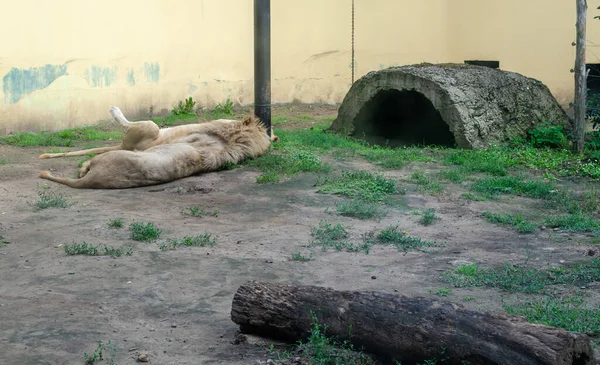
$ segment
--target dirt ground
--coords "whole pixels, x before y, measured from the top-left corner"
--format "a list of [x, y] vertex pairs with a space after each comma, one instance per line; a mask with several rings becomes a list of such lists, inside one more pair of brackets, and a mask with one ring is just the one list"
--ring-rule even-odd
[[[494, 211], [516, 206], [535, 207], [533, 202], [525, 198], [493, 202], [466, 201], [453, 192], [437, 197], [425, 196], [409, 185], [400, 205], [379, 222], [340, 217], [324, 212], [340, 198], [315, 192], [316, 174], [301, 174], [279, 184], [256, 184], [259, 171], [249, 167], [195, 176], [162, 185], [123, 190], [78, 190], [39, 179], [38, 172], [50, 168], [56, 175], [71, 176], [80, 158], [40, 160], [36, 157], [50, 148], [23, 148], [0, 145], [0, 157], [11, 162], [0, 166], [0, 232], [9, 244], [0, 249], [0, 364], [84, 364], [84, 352], [93, 353], [99, 340], [112, 343], [117, 351], [114, 359], [120, 365], [137, 363], [138, 351], [147, 353], [152, 364], [253, 364], [265, 359], [265, 351], [253, 339], [250, 343], [234, 344], [238, 328], [230, 319], [231, 301], [238, 287], [248, 280], [325, 286], [341, 290], [370, 290], [440, 299], [431, 292], [449, 285], [440, 280], [441, 272], [471, 261], [487, 266], [497, 262], [559, 265], [584, 258], [591, 246], [587, 237], [548, 230], [526, 235], [486, 222], [480, 215], [494, 204]], [[398, 252], [395, 248], [375, 246], [370, 254], [323, 251], [318, 247], [306, 247], [311, 240], [310, 231], [323, 219], [348, 226], [357, 243], [362, 233], [392, 225], [415, 236], [447, 244], [429, 252]], [[501, 310], [502, 292], [489, 289], [456, 289], [445, 299], [461, 303], [467, 307], [484, 310]], [[82, 241], [119, 247], [132, 246], [133, 255], [115, 258], [65, 255], [63, 244]], [[157, 246], [170, 237], [199, 234], [209, 232], [219, 236], [218, 245], [212, 248], [183, 248], [162, 252]], [[43, 184], [62, 194], [75, 205], [66, 208], [53, 208], [35, 211], [32, 206]], [[151, 222], [164, 231], [157, 242], [141, 243], [130, 239], [128, 227], [131, 222]], [[431, 226], [421, 226], [412, 211], [433, 208], [441, 219]], [[336, 108], [327, 106], [315, 111], [305, 106], [285, 113], [335, 117]], [[217, 217], [185, 217], [180, 212], [190, 206], [220, 211]], [[339, 168], [350, 167], [377, 171], [381, 169], [362, 161], [330, 162]], [[415, 167], [411, 165], [399, 171], [384, 171], [386, 176], [399, 178], [409, 176]], [[293, 252], [312, 253], [313, 260], [306, 262], [291, 261]], [[125, 219], [125, 228], [111, 229], [107, 224], [110, 218]], [[463, 296], [473, 296], [473, 301], [462, 302]]]

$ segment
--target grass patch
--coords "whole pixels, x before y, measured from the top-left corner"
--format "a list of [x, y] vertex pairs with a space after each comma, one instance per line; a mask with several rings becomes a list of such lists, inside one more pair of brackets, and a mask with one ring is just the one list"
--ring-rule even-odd
[[181, 214], [185, 216], [199, 217], [208, 216], [217, 217], [220, 211], [216, 210], [208, 211], [204, 209], [200, 209], [199, 207], [188, 207], [183, 210], [182, 210]]
[[307, 262], [311, 260], [313, 258], [310, 256], [305, 256], [303, 255], [299, 252], [295, 252], [293, 253], [292, 254], [292, 258], [291, 256], [292, 261], [305, 262]]
[[434, 222], [439, 219], [436, 215], [434, 209], [432, 208], [428, 208], [430, 209], [426, 209], [422, 214], [422, 217], [420, 218], [419, 223], [425, 226], [431, 225]]
[[280, 151], [276, 153], [271, 151], [260, 157], [246, 161], [244, 164], [256, 167], [263, 173], [257, 179], [257, 183], [275, 183], [280, 181], [283, 176], [291, 176], [303, 172], [328, 172], [331, 170], [330, 166], [322, 162], [320, 157], [316, 154], [308, 150], [302, 149], [303, 150], [285, 151]]
[[154, 241], [159, 238], [162, 233], [162, 230], [156, 227], [153, 222], [144, 223], [140, 222], [135, 222], [130, 225], [131, 239], [138, 241], [149, 242]]
[[345, 171], [339, 176], [329, 177], [329, 176], [321, 178], [317, 181], [316, 186], [320, 186], [317, 190], [318, 193], [326, 193], [345, 196], [354, 199], [360, 199], [367, 202], [382, 202], [390, 195], [398, 193], [396, 182], [392, 179], [387, 179], [382, 175], [364, 171]]
[[529, 322], [542, 324], [567, 330], [587, 334], [591, 336], [600, 334], [600, 308], [587, 308], [582, 298], [575, 296], [565, 298], [546, 298], [539, 300], [532, 300], [516, 305], [503, 305], [506, 312], [512, 315], [524, 316]]
[[474, 264], [461, 265], [453, 271], [446, 272], [441, 276], [444, 280], [458, 287], [473, 287], [482, 286], [496, 288], [512, 292], [541, 293], [546, 286], [559, 284], [581, 286], [600, 280], [600, 259], [594, 259], [590, 261], [578, 264], [568, 267], [561, 267], [545, 269], [525, 268], [507, 264], [500, 268], [490, 269], [483, 269]]
[[492, 177], [479, 179], [474, 182], [471, 188], [474, 192], [479, 193], [487, 197], [493, 198], [499, 195], [506, 194], [522, 196], [534, 198], [549, 198], [553, 192], [557, 192], [552, 184], [546, 182], [526, 179], [520, 176], [506, 176], [504, 177]]
[[311, 235], [313, 238], [311, 244], [315, 246], [321, 246], [322, 250], [327, 251], [330, 247], [337, 251], [356, 252], [363, 252], [368, 254], [372, 245], [371, 243], [367, 242], [360, 244], [355, 244], [349, 241], [350, 234], [348, 232], [341, 224], [334, 225], [324, 220], [321, 220], [318, 227], [313, 227], [311, 230]]
[[0, 232], [0, 248], [5, 247], [8, 243], [5, 241], [4, 237]]
[[464, 199], [474, 201], [484, 201], [489, 200], [489, 198], [481, 195], [475, 194], [470, 192], [466, 192], [461, 195]]
[[443, 185], [441, 184], [430, 176], [421, 171], [415, 171], [410, 177], [409, 181], [418, 185], [420, 191], [424, 193], [428, 193], [434, 195], [441, 193], [444, 189]]
[[182, 238], [171, 238], [164, 244], [159, 245], [159, 249], [163, 251], [175, 249], [182, 246], [189, 247], [213, 247], [217, 245], [219, 236], [214, 236], [210, 233], [202, 233], [204, 234], [193, 236], [186, 236]]
[[455, 183], [461, 183], [465, 181], [467, 177], [464, 172], [454, 169], [450, 169], [452, 170], [443, 170], [438, 173], [438, 178], [449, 181]]
[[600, 234], [600, 221], [597, 219], [584, 213], [570, 213], [566, 214], [556, 215], [545, 217], [544, 224], [550, 227], [572, 232], [588, 232], [598, 234]]
[[40, 190], [38, 190], [38, 200], [33, 203], [34, 210], [37, 211], [49, 208], [67, 208], [75, 204], [75, 202], [69, 202], [64, 198], [62, 194], [56, 192], [52, 192], [47, 188], [43, 188]]
[[[373, 365], [377, 364], [376, 360], [370, 356], [358, 350], [348, 341], [340, 341], [327, 335], [327, 326], [323, 324], [319, 324], [316, 314], [310, 310], [311, 322], [310, 334], [306, 341], [300, 341], [288, 350], [282, 352], [276, 351], [272, 344], [268, 351], [270, 356], [277, 359], [277, 364], [282, 364], [289, 365], [298, 363], [294, 358], [302, 358], [306, 360], [308, 364], [321, 365]], [[348, 330], [351, 336], [351, 326]], [[300, 362], [305, 364], [305, 361]]]
[[[386, 211], [382, 209], [381, 204], [375, 203], [370, 203], [360, 199], [354, 199], [350, 201], [344, 201], [337, 205], [335, 213], [342, 216], [354, 218], [362, 220], [366, 220], [373, 219], [378, 221], [387, 215]], [[329, 212], [328, 208], [325, 212]]]
[[152, 121], [158, 125], [159, 127], [163, 127], [172, 126], [183, 124], [187, 124], [191, 122], [196, 123], [199, 117], [195, 114], [171, 114], [164, 117], [158, 117], [152, 118]]
[[508, 215], [496, 213], [488, 212], [484, 212], [483, 215], [488, 222], [501, 224], [513, 227], [520, 233], [530, 233], [534, 232], [537, 228], [535, 224], [526, 220], [520, 215]]
[[108, 227], [111, 228], [123, 228], [124, 226], [124, 219], [122, 218], [116, 218], [114, 219], [110, 219], [108, 223]]
[[119, 131], [105, 131], [97, 127], [89, 126], [76, 128], [66, 129], [61, 131], [51, 132], [32, 133], [28, 132], [18, 133], [11, 136], [0, 138], [0, 140], [8, 144], [23, 147], [50, 146], [71, 147], [77, 142], [87, 141], [116, 140], [122, 139], [123, 133]]
[[508, 175], [508, 167], [516, 165], [516, 160], [513, 158], [503, 150], [497, 149], [490, 149], [486, 150], [463, 150], [448, 152], [442, 159], [443, 164], [460, 166], [462, 172], [471, 174], [476, 173], [484, 173], [495, 176], [504, 176]]
[[411, 236], [405, 231], [402, 232], [398, 231], [398, 226], [389, 226], [378, 232], [372, 231], [364, 235], [364, 240], [372, 245], [376, 244], [387, 245], [394, 245], [398, 250], [406, 252], [412, 250], [422, 250], [427, 247], [437, 247], [441, 245], [433, 241], [424, 240], [418, 237]]
[[124, 255], [131, 256], [134, 250], [131, 247], [127, 248], [115, 248], [104, 244], [98, 245], [92, 245], [87, 243], [84, 241], [80, 243], [65, 244], [64, 247], [65, 253], [68, 255], [74, 255], [97, 256], [104, 255], [114, 257], [120, 257]]

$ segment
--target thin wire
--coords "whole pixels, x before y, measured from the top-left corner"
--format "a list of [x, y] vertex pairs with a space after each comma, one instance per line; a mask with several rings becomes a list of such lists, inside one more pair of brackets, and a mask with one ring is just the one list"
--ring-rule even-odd
[[352, 84], [354, 83], [355, 75], [355, 42], [354, 38], [355, 28], [355, 11], [354, 0], [352, 0], [352, 42], [351, 51], [352, 55], [351, 56], [351, 60]]

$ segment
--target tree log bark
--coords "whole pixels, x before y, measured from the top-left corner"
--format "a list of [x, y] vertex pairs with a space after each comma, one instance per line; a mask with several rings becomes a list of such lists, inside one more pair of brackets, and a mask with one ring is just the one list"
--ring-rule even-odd
[[575, 77], [574, 116], [574, 126], [573, 151], [580, 154], [584, 149], [586, 114], [587, 75], [586, 66], [586, 30], [587, 0], [576, 0], [577, 6], [577, 13], [576, 32], [577, 38], [576, 42]]
[[310, 312], [314, 312], [319, 323], [327, 325], [327, 334], [341, 340], [348, 340], [358, 348], [362, 347], [386, 362], [400, 361], [404, 364], [435, 358], [440, 355], [442, 348], [446, 348], [446, 355], [451, 358], [450, 364], [488, 364], [518, 365], [567, 364], [590, 365], [595, 363], [589, 336], [543, 325], [529, 323], [522, 317], [468, 310], [457, 304], [376, 292], [336, 291], [332, 289], [312, 286], [294, 286], [250, 281], [240, 287], [233, 298], [231, 317], [243, 333], [251, 333], [284, 340], [295, 341], [308, 338], [312, 324]]

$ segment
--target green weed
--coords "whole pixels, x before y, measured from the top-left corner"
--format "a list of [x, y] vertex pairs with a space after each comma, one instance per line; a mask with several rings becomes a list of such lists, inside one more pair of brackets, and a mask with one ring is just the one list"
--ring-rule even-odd
[[566, 137], [563, 132], [563, 127], [546, 122], [541, 125], [534, 128], [528, 131], [529, 136], [531, 144], [535, 147], [540, 147], [563, 148], [568, 146], [568, 141]]
[[[361, 220], [366, 220], [373, 219], [378, 221], [387, 215], [387, 211], [382, 209], [381, 204], [375, 203], [370, 203], [363, 200], [358, 199], [354, 199], [350, 201], [343, 201], [337, 205], [335, 213], [342, 216], [360, 219]], [[328, 209], [325, 211], [328, 212]]]
[[545, 287], [549, 285], [564, 284], [580, 286], [600, 280], [600, 259], [594, 259], [589, 262], [580, 263], [569, 267], [561, 267], [544, 269], [524, 268], [507, 264], [500, 268], [490, 269], [483, 269], [474, 264], [470, 264], [459, 266], [455, 271], [445, 272], [442, 277], [443, 279], [457, 287], [472, 287], [483, 286], [497, 288], [513, 292], [517, 292], [538, 293], [543, 291]]
[[220, 104], [222, 103], [217, 104], [210, 113], [212, 118], [215, 119], [220, 119], [231, 116], [234, 114], [233, 109], [233, 105], [232, 101], [228, 98], [225, 103], [226, 104]]
[[395, 180], [387, 179], [382, 175], [364, 171], [343, 171], [340, 176], [328, 177], [320, 178], [315, 185], [319, 187], [317, 190], [318, 193], [326, 193], [345, 196], [354, 199], [360, 199], [369, 202], [379, 202], [383, 201], [390, 195], [398, 193]]
[[456, 183], [461, 183], [466, 180], [466, 175], [462, 172], [458, 170], [453, 169], [451, 170], [443, 170], [438, 173], [438, 177], [441, 179], [447, 180]]
[[217, 217], [220, 211], [216, 210], [208, 211], [204, 209], [200, 209], [199, 207], [187, 207], [180, 213], [185, 216], [199, 217], [208, 216]]
[[147, 242], [154, 241], [160, 237], [162, 230], [156, 227], [153, 222], [144, 223], [140, 222], [135, 222], [130, 225], [131, 238], [134, 240]]
[[546, 225], [553, 228], [559, 228], [564, 231], [587, 232], [598, 234], [600, 233], [600, 221], [597, 219], [584, 213], [566, 213], [568, 214], [553, 215], [545, 218], [544, 223]]
[[441, 288], [437, 290], [430, 289], [430, 293], [443, 297], [447, 297], [452, 291], [452, 289], [450, 288]]
[[486, 150], [467, 150], [453, 151], [448, 153], [443, 157], [442, 162], [448, 165], [458, 165], [464, 173], [484, 173], [495, 176], [506, 176], [508, 173], [508, 168], [515, 165], [516, 161], [508, 154], [504, 150], [496, 149], [488, 149]]
[[306, 262], [310, 261], [313, 258], [310, 256], [305, 256], [303, 255], [299, 252], [295, 252], [293, 253], [292, 254], [292, 259], [293, 261]]
[[488, 200], [488, 198], [484, 196], [476, 194], [470, 192], [466, 192], [461, 195], [464, 199], [475, 201], [484, 201]]
[[484, 212], [483, 215], [488, 222], [501, 224], [511, 226], [515, 228], [518, 232], [523, 233], [530, 233], [535, 231], [537, 227], [533, 223], [526, 220], [520, 215], [505, 215], [497, 213], [488, 212]]
[[330, 247], [337, 251], [356, 252], [363, 252], [368, 254], [372, 245], [370, 242], [365, 242], [361, 244], [355, 244], [349, 241], [350, 236], [346, 229], [340, 224], [333, 225], [325, 220], [321, 220], [318, 227], [313, 227], [311, 230], [311, 235], [313, 238], [311, 244], [315, 246], [321, 246], [322, 250], [327, 251]]
[[99, 339], [97, 347], [94, 352], [89, 354], [86, 352], [84, 352], [84, 360], [86, 365], [92, 365], [99, 361], [104, 360], [104, 355], [105, 351], [109, 351], [108, 365], [118, 365], [115, 359], [116, 353], [116, 348], [112, 345], [110, 339], [106, 345]]
[[6, 242], [4, 237], [0, 232], [0, 248], [5, 247], [7, 244], [7, 242]]
[[411, 176], [409, 181], [418, 185], [420, 191], [424, 193], [428, 193], [434, 195], [441, 193], [444, 189], [443, 185], [436, 181], [430, 176], [421, 171], [415, 171]]
[[425, 240], [418, 237], [410, 236], [407, 231], [402, 232], [398, 231], [398, 226], [389, 226], [378, 232], [372, 231], [365, 234], [363, 238], [372, 245], [376, 244], [389, 245], [394, 245], [397, 249], [402, 251], [417, 250], [421, 250], [427, 247], [436, 247], [441, 245], [436, 242]]
[[431, 225], [434, 221], [440, 219], [436, 216], [435, 211], [433, 208], [429, 208], [424, 211], [420, 220], [419, 219], [419, 223], [425, 226]]
[[74, 146], [76, 142], [85, 141], [95, 141], [115, 139], [116, 140], [121, 139], [123, 135], [121, 131], [115, 131], [107, 132], [96, 127], [86, 126], [88, 127], [73, 128], [55, 132], [50, 132], [32, 133], [28, 132], [18, 133], [8, 137], [2, 137], [0, 140], [8, 144], [23, 147], [46, 146], [53, 146], [70, 147]]
[[512, 315], [524, 316], [529, 322], [538, 323], [571, 331], [587, 334], [593, 336], [600, 333], [600, 308], [587, 308], [584, 303], [583, 299], [575, 296], [567, 298], [546, 298], [539, 300], [532, 300], [516, 305], [512, 305], [504, 304], [503, 306], [506, 312]]
[[37, 211], [44, 209], [51, 208], [67, 208], [77, 203], [74, 202], [69, 202], [59, 193], [52, 192], [47, 188], [43, 188], [40, 190], [38, 190], [38, 200], [33, 203], [34, 210]]
[[196, 116], [195, 109], [194, 109], [196, 104], [195, 100], [194, 102], [191, 96], [183, 101], [179, 101], [179, 102], [172, 110], [172, 115], [180, 116], [181, 115], [191, 115]]
[[279, 182], [282, 177], [295, 175], [301, 172], [326, 172], [330, 171], [330, 166], [322, 162], [319, 156], [313, 152], [306, 150], [295, 150], [287, 152], [283, 151], [277, 153], [269, 152], [262, 156], [254, 159], [245, 161], [245, 165], [257, 167], [263, 174], [257, 178], [257, 183]]
[[556, 190], [552, 184], [546, 182], [526, 179], [520, 176], [506, 176], [504, 177], [492, 177], [479, 179], [474, 182], [471, 187], [473, 191], [489, 197], [494, 197], [503, 194], [516, 195], [534, 198], [549, 198]]
[[163, 251], [176, 249], [176, 248], [181, 246], [190, 247], [213, 247], [217, 245], [219, 236], [214, 236], [210, 233], [202, 233], [204, 234], [193, 236], [186, 236], [182, 238], [171, 238], [164, 244], [159, 245], [159, 249]]
[[117, 218], [113, 219], [110, 219], [108, 225], [109, 228], [120, 228], [124, 227], [124, 219], [122, 218]]
[[74, 255], [97, 256], [104, 255], [114, 257], [120, 257], [124, 255], [128, 256], [132, 255], [133, 251], [131, 247], [126, 249], [122, 248], [116, 248], [102, 244], [103, 245], [92, 245], [87, 243], [84, 241], [80, 243], [65, 244], [64, 247], [65, 253], [68, 255]]

